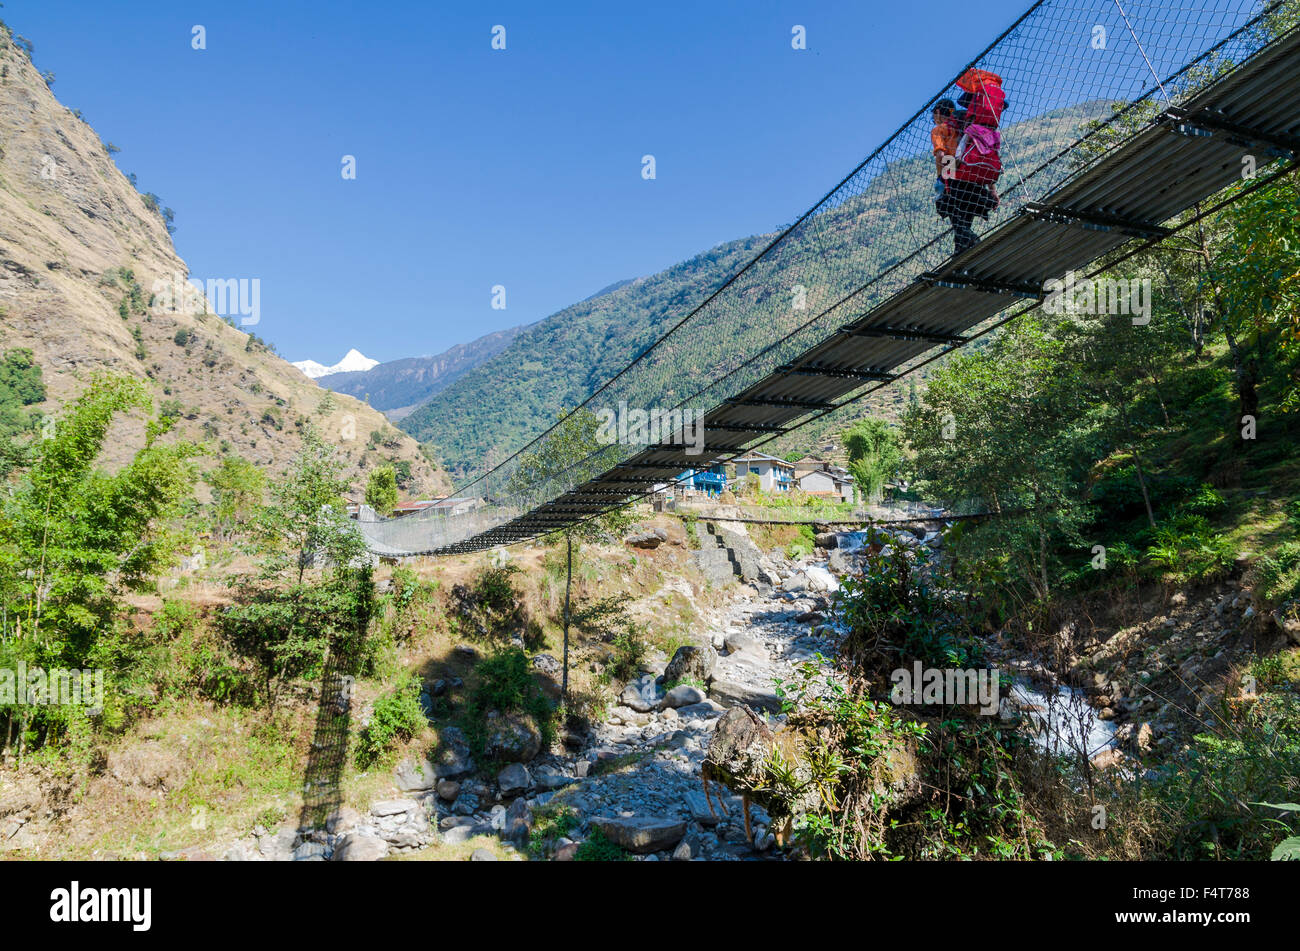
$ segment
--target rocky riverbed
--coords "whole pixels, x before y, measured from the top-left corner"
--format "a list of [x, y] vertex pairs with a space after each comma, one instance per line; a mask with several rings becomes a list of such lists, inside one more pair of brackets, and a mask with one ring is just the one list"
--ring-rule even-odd
[[[373, 860], [492, 835], [501, 847], [473, 853], [478, 860], [510, 855], [568, 860], [595, 829], [639, 860], [778, 860], [784, 857], [767, 828], [768, 816], [753, 806], [754, 840], [746, 837], [739, 796], [725, 797], [726, 810], [708, 808], [699, 775], [716, 722], [728, 708], [742, 704], [781, 720], [776, 682], [792, 680], [800, 664], [836, 654], [838, 635], [830, 620], [831, 598], [842, 576], [859, 570], [868, 548], [888, 554], [892, 547], [937, 550], [942, 542], [933, 522], [869, 539], [860, 531], [819, 535], [817, 552], [796, 560], [758, 550], [741, 528], [711, 527], [702, 560], [715, 569], [727, 564], [741, 583], [728, 577], [730, 597], [721, 608], [705, 613], [693, 645], [651, 662], [641, 676], [626, 684], [604, 722], [550, 750], [527, 749], [519, 761], [503, 767], [481, 768], [456, 728], [441, 729], [437, 753], [423, 761], [405, 760], [394, 770], [392, 795], [371, 804], [367, 814], [340, 808], [325, 830], [263, 829], [223, 850], [224, 858], [258, 860]], [[1119, 687], [1123, 667], [1110, 658], [1112, 643], [1127, 642], [1128, 629], [1067, 674], [1073, 685], [1065, 685], [1038, 660], [1017, 655], [994, 636], [990, 650], [1017, 681], [1012, 704], [1058, 713], [1066, 726], [1058, 731], [1050, 717], [1044, 746], [1058, 753], [1079, 742], [1102, 768], [1136, 761], [1166, 726], [1158, 711], [1152, 726], [1143, 716], [1150, 704]], [[1137, 628], [1150, 639], [1154, 628], [1202, 647], [1183, 664], [1223, 662], [1225, 639], [1236, 636], [1223, 619], [1238, 607], [1229, 594], [1203, 602], [1218, 626], [1187, 628], [1161, 616]], [[551, 673], [559, 663], [544, 653], [533, 658], [538, 670]], [[554, 833], [543, 842], [533, 831], [550, 829]], [[1095, 689], [1083, 672], [1104, 685]]]
[[[752, 806], [753, 843], [746, 837], [740, 797], [731, 795], [711, 811], [701, 789], [700, 770], [714, 725], [727, 708], [742, 703], [779, 720], [781, 704], [775, 684], [792, 679], [799, 665], [835, 653], [837, 634], [828, 622], [832, 591], [839, 585], [829, 566], [847, 569], [843, 551], [828, 561], [826, 549], [795, 561], [745, 546], [746, 565], [762, 576], [731, 586], [732, 598], [706, 617], [695, 646], [681, 648], [667, 662], [627, 684], [605, 721], [569, 745], [500, 768], [480, 770], [458, 730], [442, 729], [437, 754], [424, 762], [402, 761], [393, 772], [394, 796], [372, 803], [366, 815], [344, 806], [323, 830], [261, 829], [222, 850], [228, 860], [373, 860], [427, 848], [435, 843], [454, 845], [484, 834], [499, 837], [507, 852], [525, 854], [539, 821], [567, 810], [571, 817], [567, 834], [541, 844], [541, 856], [562, 860], [572, 858], [580, 842], [596, 829], [640, 860], [772, 860], [781, 858], [761, 807]], [[542, 654], [534, 662], [543, 669], [553, 660]], [[844, 537], [852, 553], [855, 539]], [[481, 849], [476, 858], [494, 857]]]

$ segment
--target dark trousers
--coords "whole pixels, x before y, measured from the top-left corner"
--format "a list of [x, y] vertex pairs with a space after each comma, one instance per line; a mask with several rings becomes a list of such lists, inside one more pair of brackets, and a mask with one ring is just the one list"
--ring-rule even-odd
[[936, 203], [936, 211], [942, 217], [948, 218], [952, 222], [954, 239], [954, 255], [958, 255], [979, 242], [972, 227], [975, 216], [987, 218], [989, 211], [995, 206], [989, 186], [966, 181], [950, 180], [943, 195]]

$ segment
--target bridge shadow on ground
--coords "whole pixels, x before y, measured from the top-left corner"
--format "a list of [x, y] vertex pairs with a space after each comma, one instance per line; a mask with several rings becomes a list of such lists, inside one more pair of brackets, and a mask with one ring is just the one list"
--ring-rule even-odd
[[320, 683], [319, 704], [303, 782], [303, 802], [299, 825], [300, 836], [310, 840], [313, 833], [325, 832], [342, 804], [341, 780], [347, 761], [353, 687], [356, 667], [356, 647], [354, 638], [337, 638], [331, 645]]

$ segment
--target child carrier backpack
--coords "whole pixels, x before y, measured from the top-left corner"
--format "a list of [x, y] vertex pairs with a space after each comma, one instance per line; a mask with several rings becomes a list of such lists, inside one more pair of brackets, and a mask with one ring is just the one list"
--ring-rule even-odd
[[1002, 172], [1002, 165], [999, 154], [1000, 144], [1000, 134], [996, 130], [980, 125], [973, 124], [968, 126], [959, 143], [956, 155], [958, 165], [955, 175], [956, 179], [981, 184], [990, 184], [996, 182]]
[[963, 90], [962, 103], [966, 111], [966, 119], [969, 124], [984, 126], [991, 129], [997, 129], [1006, 104], [1001, 77], [996, 74], [976, 68], [970, 68], [957, 81], [957, 86]]

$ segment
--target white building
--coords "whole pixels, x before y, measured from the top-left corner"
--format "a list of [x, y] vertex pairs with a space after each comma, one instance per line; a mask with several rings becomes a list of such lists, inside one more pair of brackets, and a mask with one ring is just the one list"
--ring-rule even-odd
[[852, 502], [854, 498], [854, 478], [847, 471], [833, 465], [827, 465], [823, 468], [806, 472], [799, 477], [798, 482], [799, 488], [810, 495], [835, 499], [845, 502]]
[[794, 472], [794, 465], [779, 458], [755, 451], [735, 459], [737, 479], [748, 478], [756, 480], [759, 487], [765, 491], [773, 492], [790, 490], [795, 485]]

